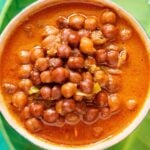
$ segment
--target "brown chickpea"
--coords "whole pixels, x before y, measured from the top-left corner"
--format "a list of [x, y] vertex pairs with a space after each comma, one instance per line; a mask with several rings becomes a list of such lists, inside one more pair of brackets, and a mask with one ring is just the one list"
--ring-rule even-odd
[[59, 29], [55, 28], [57, 27], [51, 26], [46, 25], [46, 27], [45, 25], [42, 33], [42, 37], [45, 37], [51, 35], [57, 35], [59, 33]]
[[84, 24], [85, 18], [84, 16], [80, 15], [73, 15], [69, 17], [69, 26], [74, 29], [78, 30], [82, 28]]
[[26, 119], [25, 126], [30, 132], [34, 133], [40, 131], [42, 129], [42, 125], [40, 121], [38, 119], [34, 118], [31, 118], [27, 120]]
[[44, 70], [48, 69], [49, 65], [49, 59], [47, 58], [38, 58], [35, 63], [35, 68], [39, 70], [40, 71], [46, 71]]
[[40, 74], [40, 73], [36, 71], [32, 71], [30, 75], [32, 81], [34, 85], [39, 85], [41, 83]]
[[85, 67], [88, 68], [93, 65], [96, 65], [96, 61], [94, 57], [90, 56], [88, 56], [85, 60]]
[[70, 69], [79, 69], [84, 67], [84, 59], [81, 57], [69, 57], [67, 64]]
[[112, 67], [116, 67], [118, 63], [118, 59], [119, 53], [120, 52], [116, 51], [110, 50], [112, 51], [108, 51], [107, 54], [107, 60], [108, 64]]
[[47, 86], [43, 86], [40, 90], [40, 93], [43, 99], [45, 100], [49, 100], [51, 97], [51, 88]]
[[65, 98], [69, 98], [73, 96], [76, 92], [77, 91], [77, 87], [76, 84], [69, 82], [64, 84], [63, 84], [61, 88], [61, 92], [62, 94]]
[[115, 26], [111, 24], [106, 24], [102, 26], [102, 31], [105, 37], [108, 38], [114, 38], [116, 36], [117, 32], [117, 30]]
[[31, 80], [29, 79], [23, 79], [19, 81], [18, 87], [22, 90], [28, 93], [28, 92], [33, 85]]
[[84, 37], [88, 37], [89, 39], [91, 32], [85, 29], [82, 29], [78, 31], [78, 36], [79, 34], [80, 38]]
[[97, 18], [95, 17], [90, 17], [86, 18], [84, 25], [84, 28], [88, 30], [91, 30], [92, 31], [96, 29], [98, 24], [97, 22]]
[[71, 112], [73, 113], [68, 113], [65, 117], [66, 123], [71, 125], [75, 125], [75, 124], [79, 123], [80, 119], [79, 115], [75, 113]]
[[69, 27], [69, 23], [68, 19], [64, 18], [66, 17], [60, 16], [59, 16], [56, 22], [58, 27], [58, 28], [63, 29], [64, 28], [68, 28]]
[[41, 72], [40, 77], [42, 83], [48, 83], [52, 82], [51, 71], [48, 70], [46, 71]]
[[120, 99], [117, 94], [113, 94], [109, 96], [108, 102], [110, 109], [111, 113], [112, 112], [116, 111], [120, 109], [121, 103]]
[[31, 118], [31, 115], [29, 106], [25, 106], [21, 113], [21, 117], [24, 119], [28, 119]]
[[108, 76], [104, 71], [100, 70], [98, 72], [97, 70], [94, 74], [94, 81], [98, 82], [101, 86], [101, 87], [105, 87], [109, 82]]
[[35, 61], [39, 58], [44, 57], [44, 53], [41, 47], [39, 46], [34, 47], [31, 51], [30, 56], [32, 61]]
[[97, 94], [95, 100], [94, 98], [94, 102], [97, 106], [104, 107], [108, 105], [108, 96], [106, 92], [102, 91]]
[[89, 94], [93, 92], [93, 88], [94, 84], [93, 86], [93, 81], [89, 80], [83, 80], [85, 81], [81, 81], [80, 84], [80, 88], [84, 93], [88, 93]]
[[98, 50], [97, 50], [95, 54], [95, 58], [98, 64], [105, 64], [107, 60], [107, 54], [106, 49], [100, 49]]
[[77, 57], [83, 57], [83, 55], [80, 51], [79, 49], [75, 48], [72, 52], [72, 56]]
[[32, 70], [32, 66], [28, 64], [20, 66], [18, 73], [18, 76], [21, 78], [28, 78], [29, 77]]
[[71, 47], [77, 47], [79, 45], [80, 41], [80, 37], [77, 32], [73, 31], [75, 32], [72, 31], [70, 35], [68, 37], [68, 42]]
[[21, 91], [17, 91], [19, 92], [14, 93], [12, 97], [12, 102], [13, 106], [17, 107], [19, 110], [23, 108], [24, 106], [25, 108], [25, 106], [28, 102], [27, 97], [25, 93]]
[[82, 115], [84, 115], [85, 114], [87, 109], [86, 104], [85, 102], [77, 102], [76, 105], [76, 109], [75, 107], [76, 112]]
[[59, 115], [56, 111], [55, 109], [50, 108], [46, 110], [45, 110], [43, 114], [43, 117], [45, 121], [49, 123], [53, 123], [56, 122], [59, 117]]
[[82, 75], [83, 80], [91, 80], [92, 82], [93, 78], [92, 75], [90, 72], [83, 72]]
[[63, 65], [63, 61], [59, 58], [50, 58], [49, 61], [50, 67], [55, 67], [53, 68], [61, 67]]
[[[44, 38], [43, 41], [41, 42], [42, 47], [44, 50], [50, 50], [53, 46], [55, 42], [57, 36], [56, 35], [50, 35]], [[52, 53], [52, 52], [51, 52]], [[51, 54], [52, 55], [52, 54]]]
[[99, 110], [96, 108], [88, 108], [88, 109], [85, 115], [84, 116], [84, 120], [88, 122], [92, 122], [96, 120], [98, 118], [99, 114]]
[[21, 64], [26, 64], [30, 63], [30, 52], [25, 50], [23, 50], [19, 52], [18, 57]]
[[72, 99], [65, 99], [63, 103], [63, 107], [62, 105], [63, 111], [64, 113], [68, 113], [74, 111], [76, 106], [76, 104], [74, 100]]
[[61, 34], [61, 38], [64, 43], [68, 43], [68, 38], [72, 31], [71, 29], [63, 29]]
[[62, 95], [61, 92], [61, 88], [60, 87], [56, 85], [56, 86], [53, 87], [51, 91], [51, 99], [54, 100], [60, 99]]
[[16, 92], [17, 88], [17, 86], [11, 83], [4, 83], [2, 86], [2, 87], [5, 93], [6, 92], [8, 94], [12, 94]]
[[64, 82], [68, 77], [69, 79], [69, 71], [66, 69], [62, 67], [57, 67], [59, 68], [54, 69], [51, 74], [52, 80], [57, 83], [59, 83]]
[[130, 39], [132, 36], [132, 30], [130, 28], [126, 27], [122, 29], [121, 29], [119, 33], [120, 37], [120, 38], [122, 41], [126, 41]]
[[86, 37], [82, 37], [80, 41], [80, 51], [85, 54], [91, 55], [96, 51], [94, 47], [93, 43], [91, 39]]
[[128, 101], [127, 99], [126, 105], [128, 110], [134, 110], [137, 106], [137, 101], [134, 99], [129, 99]]
[[102, 14], [101, 18], [101, 22], [104, 24], [110, 23], [111, 24], [115, 24], [116, 22], [116, 14], [114, 12], [110, 11], [106, 11]]
[[69, 80], [73, 83], [80, 83], [80, 82], [82, 79], [82, 77], [79, 73], [71, 71], [70, 74]]
[[61, 58], [68, 58], [71, 54], [71, 49], [68, 45], [64, 44], [59, 47], [58, 48], [57, 52], [57, 56]]
[[109, 75], [108, 78], [109, 78], [108, 82], [106, 86], [107, 91], [111, 92], [109, 93], [114, 93], [119, 91], [121, 87], [121, 83], [120, 85], [121, 81], [121, 77], [118, 75]]
[[30, 113], [33, 115], [31, 116], [38, 117], [42, 116], [44, 109], [44, 105], [39, 103], [32, 103], [29, 105], [30, 109]]

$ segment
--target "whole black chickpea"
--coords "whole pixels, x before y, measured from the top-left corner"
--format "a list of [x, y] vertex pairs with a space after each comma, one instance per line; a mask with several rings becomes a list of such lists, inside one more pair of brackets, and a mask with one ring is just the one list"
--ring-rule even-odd
[[33, 85], [32, 81], [29, 79], [23, 79], [19, 81], [18, 86], [20, 89], [27, 93], [28, 93], [28, 92]]
[[84, 28], [88, 30], [91, 30], [92, 31], [96, 29], [98, 24], [97, 22], [97, 18], [93, 16], [94, 17], [89, 17], [85, 19]]
[[14, 93], [12, 97], [12, 102], [13, 106], [17, 107], [19, 110], [23, 108], [23, 106], [24, 108], [27, 103], [28, 103], [27, 96], [24, 92], [20, 91], [19, 91], [15, 93]]
[[83, 81], [87, 80], [91, 80], [92, 82], [93, 79], [92, 74], [89, 72], [83, 72], [82, 75]]
[[64, 28], [68, 28], [69, 27], [69, 23], [68, 19], [62, 16], [59, 16], [56, 22], [58, 27], [58, 28], [63, 29]]
[[73, 31], [75, 32], [72, 31], [68, 38], [68, 42], [71, 47], [77, 47], [79, 45], [80, 41], [80, 37], [77, 32]]
[[67, 64], [70, 69], [79, 69], [84, 67], [84, 61], [83, 57], [69, 57]]
[[44, 53], [42, 48], [39, 46], [34, 47], [31, 51], [30, 56], [32, 61], [35, 61], [39, 58], [44, 57]]
[[71, 112], [75, 110], [76, 104], [74, 100], [72, 99], [65, 99], [63, 102], [62, 109], [63, 107], [63, 112], [66, 113], [67, 113]]
[[64, 44], [59, 47], [58, 48], [57, 52], [57, 56], [61, 58], [68, 58], [71, 54], [71, 48], [66, 44]]
[[106, 64], [107, 62], [107, 54], [106, 49], [100, 49], [96, 51], [95, 56], [96, 62], [99, 64]]
[[63, 29], [61, 34], [61, 38], [63, 42], [64, 43], [68, 43], [68, 38], [72, 31], [71, 29], [67, 28], [68, 29]]
[[77, 72], [70, 71], [70, 75], [69, 80], [73, 83], [80, 83], [81, 79], [82, 81], [82, 76]]
[[96, 108], [88, 108], [88, 109], [85, 115], [84, 116], [84, 120], [88, 122], [92, 122], [96, 120], [98, 118], [99, 114], [99, 110]]
[[34, 133], [40, 131], [42, 128], [42, 124], [38, 119], [34, 118], [31, 118], [25, 121], [25, 126], [30, 132]]
[[51, 97], [51, 88], [47, 86], [43, 86], [40, 90], [40, 93], [43, 99], [45, 100], [49, 100]]
[[69, 98], [73, 96], [76, 92], [77, 91], [77, 87], [76, 84], [72, 83], [73, 82], [70, 82], [63, 84], [61, 88], [61, 92], [62, 94], [65, 98]]
[[54, 67], [55, 68], [60, 67], [64, 64], [63, 63], [62, 59], [58, 58], [50, 58], [49, 61], [50, 67]]
[[33, 115], [31, 116], [38, 117], [42, 116], [44, 109], [44, 105], [39, 103], [32, 103], [29, 105], [30, 109], [30, 113]]
[[19, 70], [18, 71], [18, 76], [21, 78], [29, 78], [30, 74], [32, 70], [32, 65], [28, 64], [20, 66]]
[[108, 65], [110, 65], [112, 67], [117, 67], [118, 61], [119, 52], [118, 51], [110, 50], [112, 51], [108, 51], [107, 54], [107, 59]]
[[93, 92], [93, 85], [94, 87], [93, 81], [89, 80], [83, 80], [85, 81], [81, 81], [80, 84], [80, 88], [84, 93], [88, 93], [89, 94]]
[[39, 85], [41, 83], [40, 74], [38, 71], [32, 71], [30, 75], [32, 81], [34, 85]]
[[52, 82], [51, 71], [48, 70], [46, 71], [41, 72], [40, 77], [40, 79], [42, 83], [48, 83]]
[[110, 23], [111, 24], [115, 24], [116, 22], [116, 14], [114, 12], [110, 11], [105, 11], [101, 16], [101, 22], [104, 24]]
[[26, 119], [32, 118], [30, 117], [33, 115], [31, 115], [29, 106], [25, 106], [21, 113], [21, 118]]
[[12, 94], [16, 92], [17, 88], [18, 87], [14, 84], [10, 83], [3, 83], [2, 87], [5, 93], [6, 92], [8, 94]]
[[48, 69], [49, 65], [49, 59], [47, 58], [38, 58], [35, 63], [35, 68], [39, 70], [40, 71], [46, 71], [44, 70]]
[[121, 83], [120, 85], [121, 81], [121, 76], [119, 75], [109, 75], [108, 77], [108, 81], [105, 87], [108, 92], [113, 93], [114, 93], [120, 90], [121, 88]]
[[62, 67], [57, 67], [59, 68], [54, 69], [51, 74], [52, 80], [57, 83], [60, 83], [64, 81], [68, 78], [69, 78], [69, 71], [66, 69]]
[[85, 18], [85, 17], [81, 15], [76, 14], [69, 17], [69, 26], [74, 29], [78, 30], [82, 28], [84, 24]]
[[106, 92], [102, 91], [100, 92], [99, 92], [96, 96], [94, 100], [94, 102], [97, 106], [104, 107], [108, 105], [108, 96]]
[[26, 64], [30, 63], [30, 52], [26, 50], [23, 50], [19, 52], [18, 57], [21, 64]]
[[115, 26], [111, 24], [106, 24], [102, 26], [102, 31], [104, 35], [106, 38], [110, 38], [110, 39], [115, 37], [117, 33], [117, 30]]
[[51, 99], [54, 100], [60, 99], [62, 95], [61, 93], [61, 89], [60, 86], [56, 85], [52, 88], [51, 93]]
[[80, 38], [84, 37], [88, 37], [89, 39], [91, 32], [90, 31], [85, 29], [82, 29], [78, 31], [78, 36], [79, 34]]
[[50, 108], [46, 110], [45, 110], [43, 114], [43, 117], [45, 121], [49, 123], [53, 123], [56, 122], [59, 117], [59, 115], [56, 111], [55, 109]]

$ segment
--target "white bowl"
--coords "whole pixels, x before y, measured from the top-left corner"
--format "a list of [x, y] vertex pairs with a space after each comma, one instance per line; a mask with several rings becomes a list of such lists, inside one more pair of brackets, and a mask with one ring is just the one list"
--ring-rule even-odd
[[[34, 144], [40, 147], [45, 149], [56, 150], [79, 150], [77, 149], [84, 150], [96, 150], [105, 149], [119, 142], [129, 135], [135, 128], [139, 125], [146, 115], [150, 107], [150, 85], [149, 88], [145, 102], [141, 110], [136, 117], [129, 126], [126, 127], [122, 132], [111, 138], [106, 139], [108, 140], [101, 141], [91, 144], [80, 146], [69, 146], [52, 143], [34, 136], [25, 130], [13, 117], [8, 110], [7, 106], [5, 104], [2, 94], [0, 94], [0, 108], [1, 112], [11, 127], [13, 128], [20, 134], [28, 140]], [[20, 24], [29, 16], [47, 7], [48, 7], [62, 3], [70, 3], [70, 1], [68, 0], [41, 0], [43, 1], [38, 1], [26, 8], [11, 21], [5, 29], [1, 35], [0, 40], [0, 58], [3, 51], [3, 49], [7, 41], [11, 34], [18, 25]], [[130, 22], [141, 37], [148, 53], [149, 55], [149, 61], [150, 59], [150, 42], [146, 34], [137, 21], [127, 12], [111, 1], [107, 0], [71, 0], [71, 2], [89, 3], [94, 4], [100, 5], [105, 5], [109, 7], [112, 7], [118, 14], [123, 16], [125, 18]]]

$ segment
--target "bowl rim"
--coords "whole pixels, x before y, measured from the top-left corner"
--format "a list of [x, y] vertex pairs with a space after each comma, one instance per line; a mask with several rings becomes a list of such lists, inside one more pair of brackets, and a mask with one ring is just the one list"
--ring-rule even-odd
[[[139, 125], [146, 115], [147, 114], [150, 107], [150, 86], [149, 86], [148, 87], [147, 96], [144, 104], [140, 111], [137, 115], [135, 119], [125, 128], [121, 132], [117, 134], [113, 137], [90, 144], [86, 145], [77, 146], [73, 146], [58, 144], [51, 142], [49, 142], [43, 139], [38, 138], [31, 134], [27, 131], [19, 124], [17, 122], [10, 114], [10, 113], [4, 102], [4, 99], [1, 92], [0, 90], [0, 109], [2, 114], [10, 126], [13, 128], [21, 135], [26, 139], [36, 145], [40, 147], [45, 149], [58, 150], [72, 150], [80, 148], [82, 150], [86, 150], [90, 149], [95, 150], [105, 149], [115, 144], [116, 144], [125, 138]], [[46, 9], [44, 8], [49, 7], [62, 3], [71, 3], [67, 0], [51, 0], [49, 1], [43, 0], [41, 1], [37, 1], [33, 3], [24, 9], [14, 18], [11, 21], [4, 30], [1, 35], [0, 40], [0, 57], [1, 57], [3, 50], [8, 38], [16, 27], [24, 21], [24, 18], [28, 18], [31, 15], [35, 13], [40, 11], [42, 9]], [[134, 26], [136, 31], [139, 33], [142, 40], [148, 53], [149, 61], [150, 59], [150, 42], [147, 35], [146, 34], [143, 29], [140, 25], [136, 20], [136, 19], [132, 17], [129, 13], [119, 6], [113, 2], [109, 0], [104, 0], [106, 1], [100, 0], [72, 0], [71, 2], [83, 3], [89, 3], [99, 5], [105, 5], [112, 8], [118, 13], [124, 17]], [[150, 85], [150, 81], [148, 81], [149, 84]]]

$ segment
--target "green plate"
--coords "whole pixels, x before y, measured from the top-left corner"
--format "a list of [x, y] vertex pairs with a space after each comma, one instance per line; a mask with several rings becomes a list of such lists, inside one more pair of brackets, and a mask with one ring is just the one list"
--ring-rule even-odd
[[[149, 113], [139, 127], [127, 138], [123, 141], [116, 145], [108, 149], [109, 150], [150, 150], [150, 113]], [[0, 116], [0, 130], [2, 134], [2, 136], [0, 133], [0, 148], [3, 150], [39, 150], [39, 148], [35, 146], [31, 143], [18, 134], [14, 129], [12, 129], [1, 115]], [[124, 8], [134, 16], [141, 24], [149, 36], [150, 36], [150, 20], [149, 22], [150, 14], [150, 0], [138, 0], [138, 3], [137, 0], [112, 0]], [[25, 7], [35, 1], [36, 0], [7, 0], [5, 5], [0, 15], [0, 32], [3, 32], [2, 31], [11, 19]], [[0, 6], [2, 5], [2, 1], [6, 1], [4, 0], [0, 0]]]

